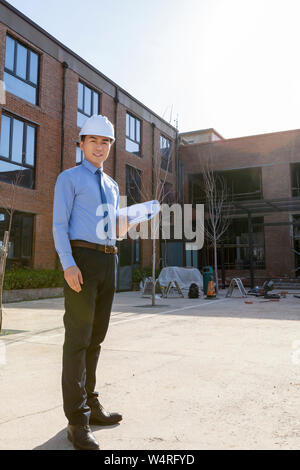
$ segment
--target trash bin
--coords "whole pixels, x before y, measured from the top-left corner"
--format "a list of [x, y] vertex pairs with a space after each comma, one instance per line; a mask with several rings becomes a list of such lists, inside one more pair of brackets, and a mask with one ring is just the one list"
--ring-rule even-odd
[[213, 268], [210, 266], [206, 266], [202, 268], [203, 284], [203, 291], [204, 295], [207, 295], [208, 285], [208, 284], [212, 277], [213, 280]]

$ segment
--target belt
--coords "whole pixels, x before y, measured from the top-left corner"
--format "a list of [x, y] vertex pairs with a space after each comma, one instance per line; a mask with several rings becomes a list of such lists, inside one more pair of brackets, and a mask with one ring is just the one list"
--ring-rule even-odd
[[70, 243], [72, 247], [81, 247], [93, 249], [97, 251], [101, 251], [107, 254], [116, 254], [118, 253], [118, 249], [116, 246], [104, 245], [83, 241], [71, 240]]

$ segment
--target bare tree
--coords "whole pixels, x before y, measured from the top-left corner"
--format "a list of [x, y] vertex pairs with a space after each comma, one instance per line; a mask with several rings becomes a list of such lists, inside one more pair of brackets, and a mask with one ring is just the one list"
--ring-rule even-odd
[[226, 184], [223, 178], [214, 171], [212, 170], [211, 159], [208, 159], [202, 167], [203, 185], [203, 190], [205, 197], [205, 207], [204, 232], [206, 238], [213, 247], [214, 257], [214, 265], [216, 288], [216, 292], [219, 292], [218, 269], [217, 246], [219, 242], [228, 229], [231, 222], [231, 220], [228, 209], [230, 200], [230, 195]]
[[2, 329], [3, 311], [3, 292], [4, 278], [6, 266], [6, 262], [8, 254], [8, 250], [10, 237], [13, 218], [14, 213], [16, 209], [16, 202], [17, 190], [23, 176], [20, 169], [16, 174], [16, 175], [13, 181], [10, 185], [10, 189], [7, 198], [4, 199], [0, 196], [0, 203], [1, 207], [5, 209], [9, 219], [8, 225], [8, 229], [9, 230], [5, 231], [0, 252], [0, 333]]
[[[162, 156], [160, 151], [154, 153], [153, 166], [153, 192], [147, 190], [145, 184], [141, 184], [140, 188], [134, 178], [134, 192], [129, 192], [130, 197], [134, 203], [137, 203], [135, 194], [138, 194], [141, 199], [145, 201], [154, 199], [159, 201], [162, 204], [168, 202], [172, 195], [172, 191], [166, 191], [166, 182], [172, 159], [172, 154], [170, 150], [166, 147], [164, 171], [161, 166], [161, 162]], [[155, 306], [155, 294], [156, 272], [156, 259], [157, 239], [159, 239], [160, 216], [156, 216], [151, 222], [152, 236], [152, 306]]]

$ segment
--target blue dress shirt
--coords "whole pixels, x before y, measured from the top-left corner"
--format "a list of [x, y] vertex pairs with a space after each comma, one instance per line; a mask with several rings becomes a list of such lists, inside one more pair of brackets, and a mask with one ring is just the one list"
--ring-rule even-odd
[[[99, 176], [96, 172], [98, 168], [88, 161], [84, 159], [81, 165], [69, 169], [64, 171], [58, 176], [54, 193], [53, 222], [53, 234], [55, 246], [57, 252], [64, 270], [76, 264], [72, 254], [70, 240], [84, 240], [93, 243], [108, 245], [115, 245], [116, 241], [115, 232], [109, 232], [114, 234], [114, 238], [105, 238], [104, 227], [99, 231], [99, 224], [106, 225], [107, 221], [102, 215], [106, 213], [100, 209], [102, 204], [99, 182]], [[102, 167], [102, 183], [107, 202], [113, 210], [110, 214], [110, 221], [113, 216], [115, 224], [119, 206], [119, 191], [118, 184], [104, 172]], [[103, 233], [103, 238], [99, 238], [99, 233]]]

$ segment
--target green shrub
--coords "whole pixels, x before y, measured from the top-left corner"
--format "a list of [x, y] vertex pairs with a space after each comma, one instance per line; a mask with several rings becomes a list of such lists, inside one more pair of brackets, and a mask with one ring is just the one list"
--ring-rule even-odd
[[[143, 280], [144, 278], [148, 277], [152, 277], [152, 268], [134, 268], [133, 271], [133, 282], [139, 282]], [[156, 269], [155, 271], [155, 275], [156, 279], [157, 279], [161, 271], [161, 269]]]
[[4, 278], [4, 290], [27, 289], [42, 288], [63, 287], [64, 281], [64, 275], [62, 271], [56, 270], [39, 270], [27, 269], [13, 268], [15, 269], [6, 270]]

